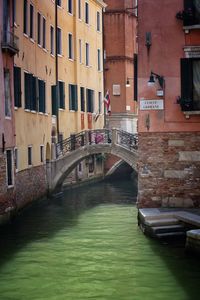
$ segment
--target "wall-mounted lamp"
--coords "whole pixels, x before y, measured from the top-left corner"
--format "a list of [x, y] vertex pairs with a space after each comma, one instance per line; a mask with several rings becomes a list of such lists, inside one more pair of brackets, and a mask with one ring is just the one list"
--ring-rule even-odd
[[164, 77], [157, 74], [151, 71], [150, 77], [148, 82], [148, 86], [151, 86], [155, 84], [155, 79], [158, 80], [159, 84], [162, 89], [164, 88]]
[[135, 78], [131, 78], [127, 77], [126, 83], [126, 87], [130, 87], [130, 80], [133, 80]]

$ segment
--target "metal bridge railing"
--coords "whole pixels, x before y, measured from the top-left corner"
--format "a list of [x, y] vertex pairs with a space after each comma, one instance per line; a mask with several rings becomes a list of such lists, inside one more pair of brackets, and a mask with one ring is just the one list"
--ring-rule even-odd
[[56, 158], [62, 157], [63, 156], [68, 153], [87, 145], [104, 144], [109, 144], [114, 143], [120, 145], [125, 148], [131, 151], [136, 150], [137, 150], [138, 146], [138, 138], [137, 134], [133, 134], [117, 129], [111, 129], [113, 130], [105, 129], [98, 129], [96, 130], [90, 130], [79, 132], [81, 133], [71, 135], [70, 137], [57, 143], [56, 146]]
[[117, 129], [116, 131], [117, 135], [116, 139], [116, 143], [130, 150], [137, 150], [138, 148], [138, 135], [136, 134], [129, 133], [125, 131]]

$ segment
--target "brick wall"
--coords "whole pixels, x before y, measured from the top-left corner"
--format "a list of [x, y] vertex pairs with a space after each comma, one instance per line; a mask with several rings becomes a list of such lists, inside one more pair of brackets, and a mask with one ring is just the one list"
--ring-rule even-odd
[[16, 196], [16, 205], [18, 209], [45, 195], [47, 190], [47, 186], [46, 175], [45, 166], [39, 166], [37, 167], [33, 167], [17, 173], [16, 176], [15, 180]]
[[139, 172], [138, 177], [139, 190], [138, 197], [138, 203], [139, 207], [200, 207], [200, 132], [177, 133], [141, 133], [139, 136], [139, 157], [138, 168]]

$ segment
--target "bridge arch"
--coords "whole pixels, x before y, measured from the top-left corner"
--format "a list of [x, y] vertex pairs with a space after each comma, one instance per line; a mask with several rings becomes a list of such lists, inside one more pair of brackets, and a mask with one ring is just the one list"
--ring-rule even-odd
[[122, 144], [119, 143], [119, 139], [117, 139], [117, 131], [112, 131], [112, 141], [109, 136], [108, 142], [104, 143], [87, 143], [83, 146], [79, 148], [67, 153], [59, 158], [51, 162], [51, 170], [52, 171], [48, 172], [49, 176], [48, 181], [50, 190], [52, 191], [62, 186], [62, 184], [67, 176], [76, 166], [78, 164], [83, 160], [90, 156], [90, 155], [102, 153], [103, 154], [112, 154], [120, 158], [130, 165], [137, 172], [137, 166], [138, 154], [136, 148], [130, 149], [130, 144], [126, 145], [129, 147], [125, 147], [122, 142]]

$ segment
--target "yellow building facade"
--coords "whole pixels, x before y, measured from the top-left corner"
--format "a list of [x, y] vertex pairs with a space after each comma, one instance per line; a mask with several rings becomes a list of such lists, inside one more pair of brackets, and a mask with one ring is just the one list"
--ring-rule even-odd
[[[15, 151], [16, 169], [19, 173], [33, 167], [43, 166], [46, 160], [52, 158], [52, 143], [60, 139], [64, 139], [83, 130], [102, 128], [104, 123], [103, 104], [103, 61], [102, 28], [102, 13], [105, 6], [104, 1], [90, 0], [57, 0], [57, 9], [53, 0], [22, 0], [17, 2], [15, 14], [15, 33], [19, 38], [19, 53], [15, 58], [14, 76], [15, 82], [15, 111], [16, 133], [16, 147]], [[55, 92], [56, 78], [58, 80], [59, 102]], [[57, 34], [55, 34], [56, 22], [56, 11], [57, 13]], [[55, 108], [57, 102], [58, 108]], [[56, 60], [58, 63], [56, 68]]]

